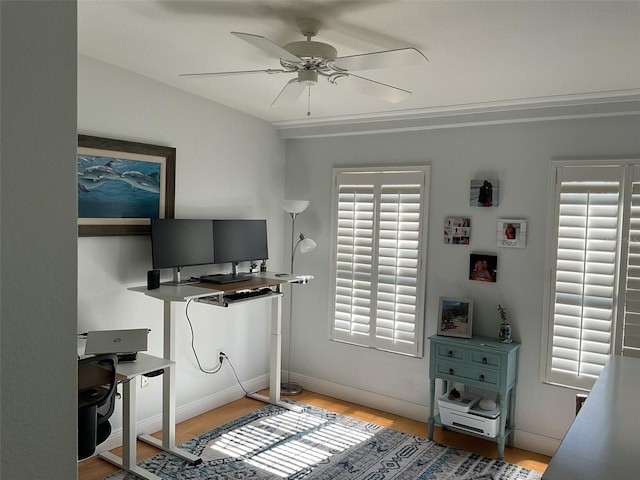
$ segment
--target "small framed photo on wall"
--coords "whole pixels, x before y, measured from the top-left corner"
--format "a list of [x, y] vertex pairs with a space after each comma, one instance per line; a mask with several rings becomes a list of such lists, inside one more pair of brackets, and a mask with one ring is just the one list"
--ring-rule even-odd
[[523, 219], [499, 219], [497, 223], [497, 246], [503, 247], [524, 248], [526, 243], [527, 222]]
[[497, 207], [499, 203], [499, 189], [500, 184], [498, 179], [472, 179], [470, 185], [470, 206], [475, 207]]
[[470, 254], [469, 271], [469, 279], [474, 281], [493, 282], [497, 282], [497, 256], [493, 255], [475, 254]]
[[439, 321], [437, 334], [444, 336], [471, 338], [472, 334], [473, 303], [471, 299], [465, 298], [439, 297]]
[[446, 217], [444, 224], [444, 243], [447, 244], [469, 245], [470, 241], [471, 225], [471, 219], [467, 217]]

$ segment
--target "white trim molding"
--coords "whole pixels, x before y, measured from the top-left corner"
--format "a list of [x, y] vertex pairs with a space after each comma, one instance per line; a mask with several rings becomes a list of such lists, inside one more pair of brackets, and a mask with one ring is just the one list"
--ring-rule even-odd
[[446, 105], [420, 109], [372, 114], [334, 117], [273, 123], [281, 139], [308, 138], [372, 134], [402, 131], [413, 131], [483, 125], [530, 122], [583, 118], [636, 115], [640, 115], [640, 89], [627, 90], [499, 101], [474, 104]]

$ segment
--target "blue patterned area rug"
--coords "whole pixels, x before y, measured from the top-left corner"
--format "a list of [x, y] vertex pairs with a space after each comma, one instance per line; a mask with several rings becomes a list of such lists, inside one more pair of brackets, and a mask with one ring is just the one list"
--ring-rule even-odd
[[[430, 441], [305, 404], [305, 413], [296, 413], [277, 406], [268, 405], [263, 408], [181, 444], [180, 448], [200, 456], [204, 461], [196, 467], [164, 453], [158, 454], [138, 464], [164, 479], [179, 480], [274, 480], [283, 479], [300, 480], [539, 480], [542, 474], [522, 467], [444, 446]], [[136, 480], [134, 476], [120, 471], [106, 478], [110, 479]]]

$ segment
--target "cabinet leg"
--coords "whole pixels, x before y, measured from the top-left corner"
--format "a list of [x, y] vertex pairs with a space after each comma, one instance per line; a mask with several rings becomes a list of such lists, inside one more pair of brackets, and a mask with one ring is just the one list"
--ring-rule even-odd
[[436, 382], [435, 378], [430, 380], [430, 403], [429, 410], [430, 408], [430, 413], [428, 421], [428, 439], [431, 440], [433, 439], [434, 428], [435, 422], [435, 415], [434, 417], [435, 412], [434, 407], [435, 409], [435, 396]]
[[498, 451], [498, 458], [499, 460], [503, 460], [504, 456], [505, 442], [505, 436], [502, 434], [497, 437]]
[[498, 448], [498, 459], [502, 460], [504, 455], [505, 441], [505, 435], [507, 422], [508, 410], [508, 406], [507, 404], [509, 400], [508, 394], [500, 396], [500, 408], [499, 433], [497, 438]]
[[515, 435], [515, 421], [514, 417], [515, 407], [516, 400], [515, 387], [509, 392], [509, 415], [507, 424], [511, 432], [507, 439], [507, 447], [514, 447]]

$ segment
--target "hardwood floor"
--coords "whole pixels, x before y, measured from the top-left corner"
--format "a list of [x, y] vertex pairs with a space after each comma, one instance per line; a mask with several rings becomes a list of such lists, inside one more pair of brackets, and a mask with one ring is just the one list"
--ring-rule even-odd
[[[303, 391], [300, 395], [288, 398], [374, 423], [420, 437], [427, 437], [427, 427], [425, 423], [307, 391]], [[243, 398], [183, 422], [176, 426], [176, 443], [178, 444], [262, 407], [264, 403], [248, 398]], [[492, 458], [496, 457], [496, 442], [437, 428], [434, 434], [434, 441]], [[506, 448], [504, 461], [542, 472], [546, 469], [550, 457], [516, 448]], [[78, 462], [78, 480], [99, 480], [119, 469], [99, 458], [95, 457]], [[138, 462], [160, 451], [145, 443], [137, 442]], [[121, 448], [112, 450], [114, 454], [121, 455]]]

